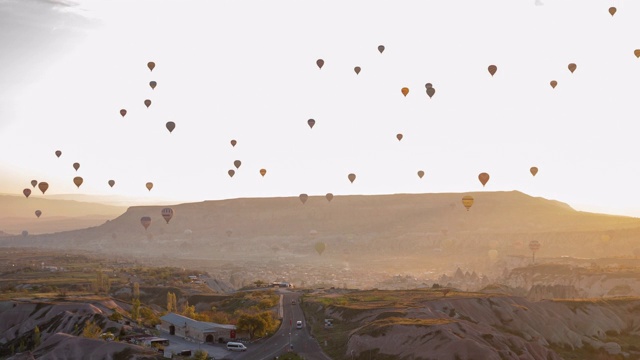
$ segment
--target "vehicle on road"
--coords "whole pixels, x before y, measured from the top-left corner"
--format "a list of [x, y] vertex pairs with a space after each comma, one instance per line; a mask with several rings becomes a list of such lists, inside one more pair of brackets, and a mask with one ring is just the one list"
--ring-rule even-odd
[[295, 299], [291, 301], [291, 304], [293, 305], [297, 304], [296, 303]]
[[302, 329], [303, 326], [302, 321], [297, 321], [296, 326], [297, 329]]
[[229, 342], [226, 344], [227, 350], [232, 351], [246, 351], [247, 349], [247, 348], [244, 344], [236, 342]]

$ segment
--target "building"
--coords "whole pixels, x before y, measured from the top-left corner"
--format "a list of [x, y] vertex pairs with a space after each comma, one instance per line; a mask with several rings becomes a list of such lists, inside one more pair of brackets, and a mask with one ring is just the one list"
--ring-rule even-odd
[[248, 338], [248, 333], [236, 332], [236, 325], [228, 325], [197, 321], [187, 317], [173, 313], [170, 313], [160, 318], [161, 322], [159, 326], [159, 330], [169, 333], [171, 335], [175, 335], [193, 339], [197, 341], [209, 343], [224, 343], [242, 338]]

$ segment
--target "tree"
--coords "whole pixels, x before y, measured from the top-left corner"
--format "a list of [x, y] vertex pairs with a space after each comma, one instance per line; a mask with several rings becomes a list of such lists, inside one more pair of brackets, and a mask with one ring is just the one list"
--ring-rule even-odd
[[140, 294], [139, 284], [138, 282], [134, 282], [133, 287], [133, 298], [138, 298], [139, 300]]
[[262, 287], [267, 284], [262, 280], [256, 280], [258, 281], [254, 281], [254, 285], [257, 287]]
[[266, 311], [256, 315], [243, 313], [239, 318], [236, 325], [238, 330], [245, 331], [249, 332], [251, 340], [252, 339], [257, 336], [259, 337], [263, 336], [274, 328], [275, 322], [270, 312]]
[[193, 357], [196, 360], [207, 360], [208, 356], [208, 352], [204, 350], [199, 349], [195, 351]]
[[132, 303], [131, 318], [135, 321], [137, 321], [139, 316], [140, 302], [141, 301], [137, 298], [135, 298]]
[[119, 312], [115, 311], [108, 317], [110, 319], [108, 320], [117, 321], [115, 322], [122, 320], [122, 316]]
[[442, 292], [444, 297], [446, 297], [446, 296], [450, 291], [450, 289], [443, 289]]
[[102, 331], [101, 327], [96, 324], [92, 321], [87, 320], [83, 329], [82, 334], [83, 337], [95, 339], [99, 338], [99, 337], [102, 332]]
[[177, 306], [177, 299], [175, 294], [171, 292], [168, 292], [167, 295], [167, 308], [168, 312], [176, 312], [178, 311]]
[[192, 319], [195, 319], [196, 317], [195, 306], [191, 305], [191, 307], [188, 302], [189, 301], [187, 301], [184, 306], [182, 313], [182, 315], [188, 317]]
[[105, 276], [101, 270], [98, 270], [96, 274], [96, 280], [93, 285], [94, 285], [94, 291], [99, 294], [100, 293], [108, 293], [110, 289], [110, 280], [106, 274]]
[[33, 343], [34, 341], [34, 349], [38, 347], [40, 345], [41, 341], [41, 336], [40, 331], [38, 326], [36, 326], [34, 330]]

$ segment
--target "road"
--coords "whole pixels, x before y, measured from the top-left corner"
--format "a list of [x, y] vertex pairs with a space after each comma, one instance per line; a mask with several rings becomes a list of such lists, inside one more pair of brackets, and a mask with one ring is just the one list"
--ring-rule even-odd
[[[282, 289], [278, 292], [283, 295], [283, 319], [282, 324], [277, 332], [272, 336], [267, 339], [262, 340], [247, 345], [248, 350], [228, 358], [233, 359], [272, 360], [277, 356], [284, 354], [291, 348], [295, 352], [301, 355], [307, 360], [332, 360], [324, 354], [316, 340], [310, 335], [300, 304], [301, 293]], [[303, 322], [303, 329], [297, 329], [295, 323], [299, 320]], [[295, 305], [290, 304], [292, 300], [296, 301]]]

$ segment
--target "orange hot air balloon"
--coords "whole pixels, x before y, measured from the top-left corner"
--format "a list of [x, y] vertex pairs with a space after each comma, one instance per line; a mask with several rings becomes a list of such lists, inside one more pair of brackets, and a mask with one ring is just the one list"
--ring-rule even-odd
[[551, 87], [555, 89], [556, 85], [557, 87], [557, 81], [555, 80], [554, 80], [550, 81], [550, 83]]
[[577, 68], [577, 65], [574, 63], [570, 63], [568, 66], [568, 68], [572, 74]]
[[609, 10], [608, 10], [612, 17], [616, 12], [617, 11], [616, 7], [610, 7]]
[[358, 75], [360, 73], [361, 69], [361, 67], [357, 66], [355, 67], [354, 68], [354, 72]]
[[42, 212], [41, 210], [37, 210], [36, 209], [35, 214], [37, 217], [38, 218], [41, 216]]
[[58, 149], [55, 153], [55, 155], [59, 158], [62, 154], [63, 153], [59, 150]]
[[76, 162], [76, 163], [73, 164], [73, 168], [77, 171], [79, 169], [80, 165], [80, 164]]
[[419, 170], [417, 173], [420, 179], [422, 179], [425, 173], [423, 172], [425, 171]]
[[228, 172], [228, 175], [231, 177], [233, 177], [235, 173], [236, 172], [232, 169], [231, 168]]
[[170, 133], [175, 129], [175, 123], [171, 121], [170, 121], [166, 123], [166, 127]]
[[38, 185], [38, 187], [44, 195], [47, 190], [49, 186], [47, 182], [40, 182]]
[[635, 51], [634, 49], [634, 55], [638, 58], [640, 58], [640, 49], [636, 49]]
[[478, 176], [479, 181], [482, 183], [483, 187], [485, 186], [488, 181], [490, 177], [488, 173], [482, 172], [484, 173], [480, 173]]
[[304, 193], [303, 193], [299, 195], [299, 198], [302, 203], [305, 204], [308, 198], [308, 195]]
[[151, 104], [151, 100], [147, 99], [143, 101], [145, 102], [144, 103], [147, 108], [149, 108]]
[[156, 88], [157, 84], [157, 82], [155, 81], [150, 81], [150, 83], [149, 84], [153, 91]]
[[530, 172], [534, 177], [538, 172], [538, 168], [536, 167], [532, 167], [530, 168]]
[[314, 247], [315, 247], [316, 252], [320, 255], [323, 253], [326, 247], [326, 244], [323, 242], [317, 242]]
[[31, 190], [27, 188], [26, 187], [23, 191], [24, 196], [27, 198], [30, 196], [31, 192]]
[[74, 177], [73, 181], [75, 185], [79, 188], [83, 182], [83, 178], [78, 176], [79, 177]]
[[316, 62], [317, 66], [321, 69], [322, 68], [324, 64], [324, 60], [322, 59], [318, 59]]
[[146, 231], [150, 225], [152, 220], [151, 219], [149, 216], [143, 216], [145, 217], [141, 217], [140, 221], [143, 227], [144, 227]]
[[495, 65], [490, 65], [488, 68], [488, 70], [492, 77], [493, 75], [494, 77], [494, 75], [497, 71], [497, 66]]
[[233, 148], [234, 147], [235, 147], [237, 143], [237, 141], [235, 140], [231, 140], [230, 142]]
[[406, 97], [407, 96], [409, 92], [409, 88], [405, 87], [404, 86], [401, 90], [402, 94]]
[[38, 180], [31, 180], [31, 184], [33, 188], [34, 187], [35, 188], [36, 187], [38, 182], [36, 181]]
[[126, 113], [127, 115], [127, 110], [125, 109], [121, 109], [120, 111], [120, 115], [123, 117], [125, 117]]
[[332, 198], [333, 200], [334, 195], [331, 193], [327, 193], [325, 196], [328, 201], [331, 202]]
[[314, 126], [316, 122], [314, 119], [309, 119], [307, 122], [309, 127], [312, 129]]
[[165, 220], [168, 225], [169, 222], [172, 218], [174, 214], [174, 210], [171, 208], [164, 208], [161, 210], [161, 214], [162, 216]]
[[148, 64], [147, 65], [151, 72], [152, 70], [153, 72], [153, 70], [155, 67], [155, 63], [153, 62], [148, 62]]
[[401, 141], [403, 137], [403, 134], [399, 133], [396, 135], [396, 138], [399, 140], [397, 141]]
[[378, 46], [378, 51], [382, 54], [384, 52], [385, 48], [385, 46], [381, 45]]
[[349, 181], [352, 183], [355, 181], [356, 177], [357, 176], [353, 173], [350, 173], [348, 176]]
[[234, 167], [235, 165], [236, 169], [240, 169], [239, 168], [241, 165], [241, 161], [239, 160], [235, 160], [234, 163]]
[[260, 169], [260, 172], [261, 176], [265, 177], [263, 176], [265, 176], [267, 171], [265, 170], [267, 169], [262, 168], [264, 169]]
[[150, 192], [153, 187], [153, 183], [151, 182], [147, 182], [146, 185], [146, 187]]
[[430, 99], [431, 98], [432, 98], [435, 93], [435, 89], [432, 87], [428, 87], [426, 90], [426, 92]]
[[112, 187], [115, 185], [115, 181], [113, 180], [109, 180], [108, 183], [109, 186]]
[[473, 197], [468, 195], [464, 196], [463, 195], [462, 202], [464, 206], [467, 210], [467, 212], [472, 205], [473, 205], [474, 201]]

